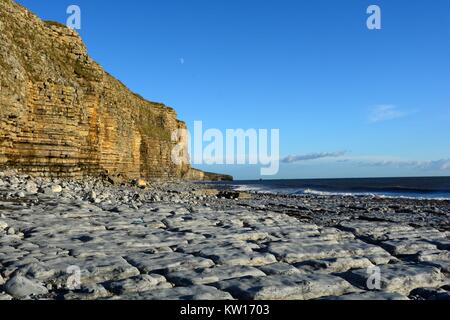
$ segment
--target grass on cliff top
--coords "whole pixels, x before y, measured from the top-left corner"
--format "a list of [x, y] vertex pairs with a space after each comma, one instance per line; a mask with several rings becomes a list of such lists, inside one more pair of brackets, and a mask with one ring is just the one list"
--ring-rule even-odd
[[62, 28], [66, 28], [68, 27], [64, 24], [56, 21], [46, 20], [45, 19], [44, 23], [49, 26], [56, 26]]
[[108, 72], [108, 71], [104, 70], [104, 71], [108, 77], [109, 76], [115, 83], [117, 85], [124, 90], [129, 93], [136, 98], [140, 100], [146, 104], [152, 107], [158, 107], [171, 110], [175, 110], [172, 108], [167, 106], [163, 103], [157, 102], [155, 102], [144, 97], [138, 93], [135, 92], [131, 90], [120, 80]]
[[174, 109], [164, 104], [159, 102], [155, 102], [147, 99], [137, 93], [132, 91], [126, 87], [123, 83], [118, 80], [124, 87], [127, 90], [133, 95], [137, 98], [143, 101], [150, 106], [153, 107], [167, 109], [173, 111], [174, 111]]

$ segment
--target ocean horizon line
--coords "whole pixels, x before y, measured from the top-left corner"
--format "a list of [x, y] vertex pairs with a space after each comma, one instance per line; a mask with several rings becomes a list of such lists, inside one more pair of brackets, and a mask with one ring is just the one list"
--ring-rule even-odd
[[446, 178], [450, 178], [447, 174], [446, 176], [393, 176], [371, 177], [352, 177], [330, 178], [288, 178], [268, 179], [260, 178], [262, 179], [236, 179], [232, 182], [246, 182], [253, 181], [257, 182], [262, 181], [288, 181], [301, 180], [305, 181], [312, 180], [356, 180], [379, 179], [425, 179]]

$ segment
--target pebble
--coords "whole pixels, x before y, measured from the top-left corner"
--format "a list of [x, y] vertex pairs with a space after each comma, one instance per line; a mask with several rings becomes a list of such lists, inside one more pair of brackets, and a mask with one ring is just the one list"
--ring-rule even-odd
[[63, 190], [61, 186], [56, 184], [51, 186], [51, 191], [54, 193], [61, 193]]
[[28, 181], [25, 187], [25, 191], [30, 194], [34, 194], [38, 193], [38, 189], [37, 185], [33, 181], [29, 181], [29, 183]]
[[[9, 225], [5, 222], [0, 220], [0, 231], [5, 230], [8, 226]], [[3, 215], [2, 218], [5, 218]]]

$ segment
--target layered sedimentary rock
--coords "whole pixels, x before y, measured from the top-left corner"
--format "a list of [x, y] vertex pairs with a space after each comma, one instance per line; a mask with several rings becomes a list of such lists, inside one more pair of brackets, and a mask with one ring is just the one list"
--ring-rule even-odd
[[[26, 9], [10, 0], [0, 0], [0, 166], [18, 169], [23, 172], [44, 176], [78, 177], [85, 175], [105, 174], [127, 178], [170, 179], [174, 178], [193, 179], [224, 178], [220, 176], [212, 176], [193, 169], [186, 162], [179, 164], [172, 162], [171, 153], [177, 141], [172, 141], [172, 133], [178, 129], [185, 129], [185, 124], [177, 119], [175, 111], [165, 105], [147, 101], [130, 91], [120, 82], [111, 76], [89, 57], [82, 41], [77, 33], [63, 25], [53, 22], [44, 22]], [[182, 156], [187, 159], [187, 151]]]

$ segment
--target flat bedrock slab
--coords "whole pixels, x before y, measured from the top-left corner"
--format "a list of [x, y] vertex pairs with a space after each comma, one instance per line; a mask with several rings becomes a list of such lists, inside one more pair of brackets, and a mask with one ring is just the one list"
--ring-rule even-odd
[[201, 251], [198, 255], [212, 259], [214, 263], [222, 265], [243, 266], [258, 266], [270, 264], [277, 262], [275, 256], [269, 253], [247, 252], [240, 250], [224, 250], [218, 249], [216, 250]]
[[171, 252], [169, 253], [148, 254], [142, 253], [137, 253], [127, 256], [126, 255], [126, 260], [141, 271], [141, 273], [147, 274], [156, 273], [166, 273], [170, 271], [191, 270], [199, 268], [208, 268], [214, 266], [214, 262], [212, 260], [205, 258], [181, 253]]
[[160, 275], [154, 274], [148, 275], [141, 275], [122, 280], [105, 283], [105, 287], [110, 291], [116, 294], [120, 294], [139, 293], [151, 290], [167, 288], [172, 288], [172, 284], [168, 283], [164, 277]]
[[101, 283], [106, 281], [119, 280], [139, 275], [140, 273], [138, 269], [130, 264], [124, 259], [120, 257], [115, 257], [111, 256], [106, 258], [102, 257], [82, 259], [78, 259], [71, 257], [66, 257], [35, 263], [31, 263], [20, 268], [17, 273], [23, 274], [31, 278], [46, 282], [55, 282], [59, 284], [64, 284], [69, 276], [75, 272], [79, 272], [81, 282], [85, 284]]
[[357, 290], [352, 285], [343, 279], [336, 276], [312, 274], [313, 275], [296, 274], [291, 275], [277, 275], [258, 278], [250, 277], [223, 281], [212, 284], [221, 290], [229, 292], [237, 299], [266, 300], [307, 300], [327, 296], [340, 295]]
[[303, 272], [292, 265], [285, 263], [281, 262], [277, 262], [272, 264], [260, 266], [258, 268], [266, 274], [269, 275], [289, 275], [301, 273]]
[[450, 250], [450, 240], [447, 236], [447, 239], [444, 239], [435, 241], [435, 242], [437, 246], [440, 250]]
[[321, 272], [334, 273], [345, 272], [351, 269], [357, 269], [373, 267], [374, 265], [368, 258], [360, 257], [350, 257], [346, 258], [334, 258], [318, 260], [311, 260], [300, 263], [294, 264], [298, 269], [313, 273], [318, 271]]
[[238, 240], [223, 241], [218, 239], [209, 239], [205, 240], [200, 240], [198, 241], [194, 240], [187, 244], [178, 244], [176, 251], [189, 254], [198, 254], [202, 252], [207, 255], [214, 255], [215, 251], [219, 249], [226, 250], [239, 250], [251, 253], [255, 249], [260, 249], [260, 247], [255, 243]]
[[413, 290], [410, 295], [415, 298], [421, 299], [424, 300], [441, 300], [450, 301], [450, 292], [446, 290], [437, 288], [419, 288], [414, 290]]
[[267, 275], [260, 270], [256, 268], [247, 266], [218, 266], [218, 267], [185, 271], [169, 273], [167, 275], [168, 280], [175, 284], [180, 286], [184, 286], [208, 284], [225, 280], [236, 278], [240, 278], [249, 276], [252, 277], [263, 277]]
[[316, 244], [303, 246], [301, 244], [293, 245], [293, 243], [283, 241], [270, 243], [267, 248], [268, 251], [273, 254], [279, 259], [290, 264], [312, 260], [316, 260], [334, 258], [342, 258], [356, 256], [374, 256], [376, 255], [385, 256], [390, 254], [378, 246], [368, 244], [358, 240], [353, 241], [354, 242]]
[[105, 287], [99, 284], [88, 284], [86, 285], [82, 285], [80, 289], [77, 289], [72, 292], [69, 293], [64, 295], [64, 299], [67, 300], [91, 300], [102, 299], [108, 297], [110, 297], [112, 294], [105, 289]]
[[428, 250], [426, 251], [422, 251], [418, 252], [415, 256], [415, 259], [419, 262], [423, 262], [444, 261], [450, 261], [450, 251], [445, 250]]
[[[422, 287], [439, 287], [449, 283], [449, 279], [437, 268], [428, 265], [420, 264], [396, 264], [394, 265], [387, 265], [379, 266], [380, 284], [380, 290], [382, 291], [398, 293], [405, 295], [409, 295], [412, 290]], [[365, 290], [376, 290], [376, 287], [368, 286], [368, 284], [375, 284], [374, 278], [370, 278], [374, 273], [370, 272], [366, 269], [352, 270], [344, 276], [348, 281], [360, 287]]]
[[334, 296], [322, 298], [321, 300], [331, 300], [331, 301], [335, 300], [358, 301], [385, 301], [398, 300], [402, 301], [409, 300], [409, 298], [403, 295], [397, 293], [385, 292], [378, 292], [372, 291], [370, 292], [352, 293], [339, 296]]
[[357, 221], [353, 221], [347, 222], [340, 222], [340, 228], [344, 230], [348, 231], [360, 237], [370, 237], [374, 239], [382, 239], [382, 237], [388, 233], [409, 232], [414, 231], [414, 228], [407, 225], [400, 224], [389, 222], [383, 222], [379, 221], [377, 222]]
[[421, 251], [432, 250], [437, 250], [437, 246], [427, 241], [423, 240], [392, 240], [381, 243], [382, 248], [383, 247], [392, 254], [397, 256], [400, 255], [412, 255], [416, 254]]
[[211, 286], [199, 285], [200, 286], [182, 287], [177, 287], [169, 289], [165, 289], [148, 291], [137, 294], [127, 294], [113, 297], [112, 299], [127, 300], [197, 300], [234, 300], [232, 296], [228, 292], [221, 291], [216, 288]]
[[426, 262], [425, 263], [425, 264], [430, 265], [439, 269], [443, 272], [447, 274], [450, 274], [450, 260], [441, 261], [437, 260], [434, 261]]

